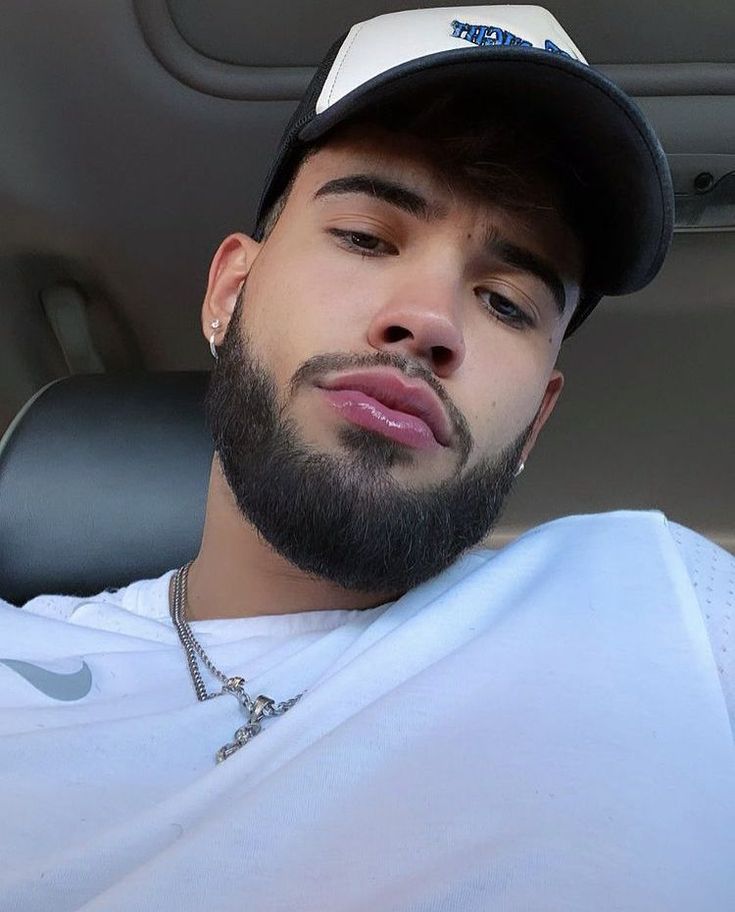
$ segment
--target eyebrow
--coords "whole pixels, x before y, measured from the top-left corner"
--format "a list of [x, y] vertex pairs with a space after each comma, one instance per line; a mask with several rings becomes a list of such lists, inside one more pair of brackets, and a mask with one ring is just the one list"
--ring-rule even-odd
[[[416, 218], [426, 221], [439, 220], [447, 215], [447, 209], [428, 200], [418, 192], [402, 184], [378, 175], [359, 173], [331, 180], [318, 188], [314, 195], [314, 199], [332, 195], [364, 194], [398, 208]], [[484, 247], [488, 253], [510, 267], [531, 274], [545, 285], [555, 303], [560, 316], [565, 313], [566, 295], [564, 285], [556, 271], [547, 261], [526, 249], [497, 236], [496, 231], [488, 232]]]
[[315, 192], [314, 199], [329, 195], [364, 194], [392, 205], [423, 221], [431, 221], [440, 219], [446, 216], [447, 212], [446, 208], [430, 202], [418, 192], [400, 183], [375, 175], [361, 173], [330, 180]]

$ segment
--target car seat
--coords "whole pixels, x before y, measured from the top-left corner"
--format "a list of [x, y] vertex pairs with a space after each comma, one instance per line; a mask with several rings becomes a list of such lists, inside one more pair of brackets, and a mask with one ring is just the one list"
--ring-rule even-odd
[[54, 381], [39, 391], [18, 414], [0, 442], [0, 598], [18, 605], [39, 594], [50, 593], [86, 596], [139, 579], [155, 577], [195, 556], [199, 549], [213, 448], [204, 418], [203, 404], [208, 372], [169, 372], [128, 375], [77, 375]]

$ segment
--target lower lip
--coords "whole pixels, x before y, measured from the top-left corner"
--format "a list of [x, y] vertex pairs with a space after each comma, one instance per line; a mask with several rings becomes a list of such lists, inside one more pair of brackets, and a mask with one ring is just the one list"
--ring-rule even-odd
[[347, 420], [354, 424], [380, 433], [403, 444], [417, 449], [436, 450], [442, 447], [435, 437], [430, 427], [420, 417], [390, 409], [379, 401], [359, 391], [353, 390], [322, 390], [328, 402]]

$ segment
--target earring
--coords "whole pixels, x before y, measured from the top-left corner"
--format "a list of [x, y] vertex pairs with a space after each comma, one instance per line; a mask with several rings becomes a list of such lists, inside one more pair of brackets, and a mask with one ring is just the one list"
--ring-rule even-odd
[[[210, 349], [213, 358], [216, 360], [218, 359], [218, 355], [214, 341], [215, 336], [215, 332], [212, 332], [209, 339]], [[220, 326], [220, 319], [215, 319], [210, 325], [212, 329], [216, 331]]]
[[514, 477], [518, 477], [523, 471], [525, 467], [525, 462], [521, 461], [518, 466], [516, 472], [514, 473]]

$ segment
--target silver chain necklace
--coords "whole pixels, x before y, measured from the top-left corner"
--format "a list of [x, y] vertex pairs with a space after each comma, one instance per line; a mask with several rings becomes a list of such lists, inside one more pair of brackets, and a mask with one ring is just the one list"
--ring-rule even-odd
[[[303, 692], [288, 700], [278, 703], [268, 696], [258, 695], [254, 700], [245, 690], [246, 679], [239, 676], [228, 677], [213, 664], [196, 638], [185, 616], [188, 574], [192, 561], [176, 571], [174, 578], [173, 597], [170, 607], [171, 618], [185, 653], [197, 700], [204, 701], [226, 694], [234, 695], [247, 717], [247, 721], [233, 734], [233, 739], [218, 750], [215, 756], [218, 763], [226, 759], [247, 743], [261, 731], [263, 718], [283, 714], [301, 698]], [[207, 692], [199, 666], [198, 659], [223, 686], [217, 691]]]

